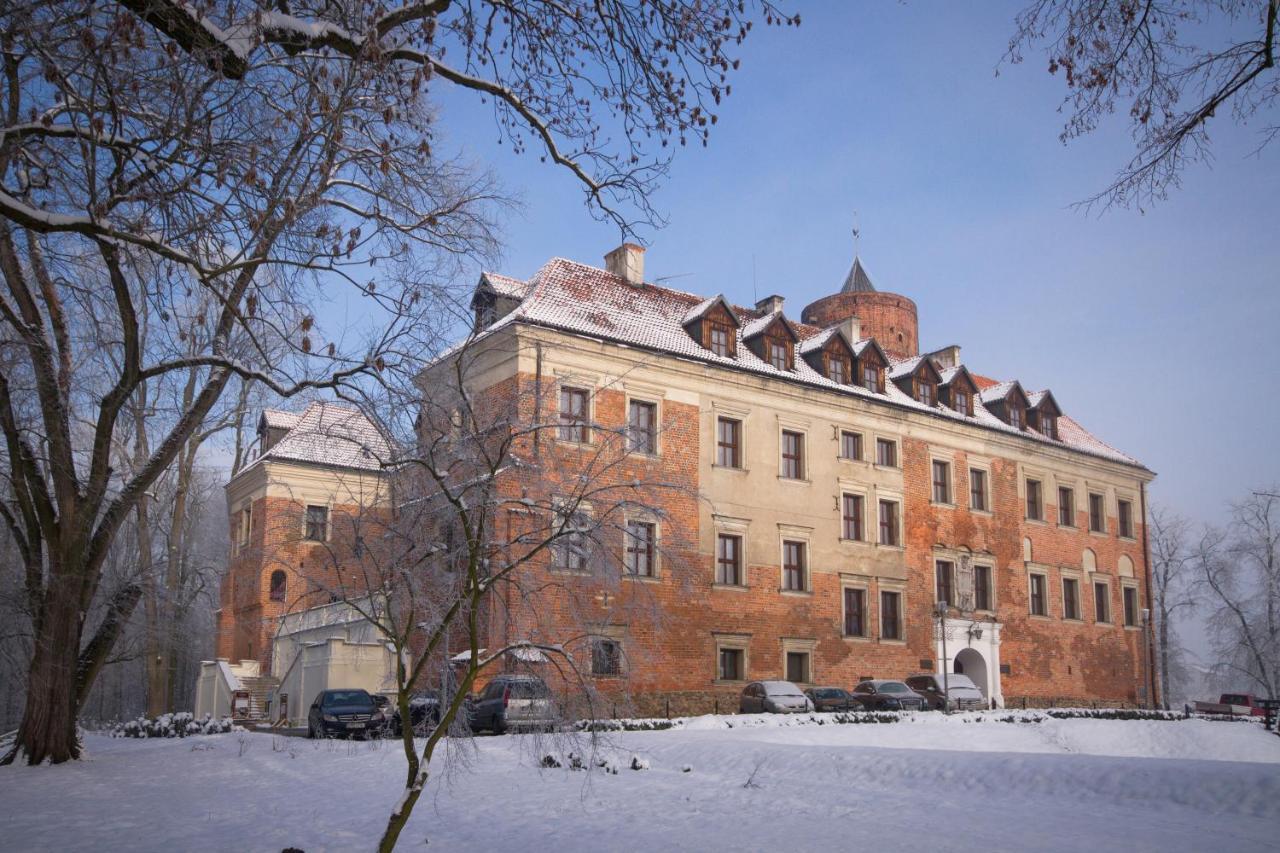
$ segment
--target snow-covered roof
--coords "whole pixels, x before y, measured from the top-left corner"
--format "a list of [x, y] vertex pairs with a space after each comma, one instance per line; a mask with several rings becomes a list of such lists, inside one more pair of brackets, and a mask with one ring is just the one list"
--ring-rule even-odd
[[295, 421], [284, 436], [261, 455], [260, 459], [305, 462], [367, 470], [378, 470], [392, 457], [392, 444], [378, 427], [356, 408], [330, 402], [312, 402], [302, 413], [294, 415]]
[[891, 366], [888, 373], [890, 378], [896, 379], [911, 375], [923, 360], [924, 356], [913, 357], [894, 362]]
[[715, 305], [720, 304], [729, 314], [732, 319], [737, 323], [737, 317], [731, 305], [722, 294], [718, 294], [691, 308], [682, 319], [681, 324], [687, 325], [702, 317]]
[[264, 409], [261, 418], [263, 425], [267, 428], [277, 428], [290, 429], [296, 425], [300, 417], [299, 413], [276, 409]]
[[[962, 420], [989, 429], [1076, 450], [1131, 465], [1141, 465], [1133, 458], [1103, 443], [1065, 416], [1060, 420], [1058, 441], [1010, 426], [979, 405], [971, 418], [949, 408], [929, 406], [918, 402], [890, 381], [881, 394], [857, 385], [835, 383], [802, 359], [797, 359], [793, 370], [779, 370], [744, 346], [737, 347], [735, 356], [719, 356], [701, 346], [684, 327], [690, 315], [715, 299], [647, 283], [639, 287], [604, 270], [561, 258], [552, 258], [528, 282], [528, 292], [519, 308], [496, 321], [483, 335], [516, 323], [540, 326], [691, 359], [759, 375], [771, 376], [855, 397], [880, 401], [900, 408], [926, 412], [936, 417]], [[781, 312], [764, 313], [725, 303], [739, 323], [739, 341], [765, 329]], [[809, 340], [828, 331], [819, 327], [787, 320], [802, 349]], [[1002, 399], [1016, 382], [994, 384], [980, 395], [984, 402]], [[872, 346], [883, 352], [871, 338], [852, 343], [856, 357]], [[990, 380], [969, 374], [980, 387]]]
[[802, 342], [799, 347], [800, 354], [807, 354], [819, 350], [826, 346], [833, 338], [839, 337], [852, 347], [852, 344], [848, 342], [843, 333], [839, 327], [830, 327], [810, 337]]
[[512, 277], [490, 272], [484, 272], [481, 279], [487, 282], [493, 291], [501, 295], [522, 299], [529, 291], [530, 283]]
[[744, 341], [763, 333], [777, 320], [781, 320], [784, 325], [791, 325], [780, 309], [763, 315], [752, 320], [742, 327], [741, 336]]
[[1015, 380], [1004, 381], [982, 390], [979, 395], [980, 399], [984, 404], [998, 402], [1004, 400], [1014, 388], [1020, 388], [1019, 383]]

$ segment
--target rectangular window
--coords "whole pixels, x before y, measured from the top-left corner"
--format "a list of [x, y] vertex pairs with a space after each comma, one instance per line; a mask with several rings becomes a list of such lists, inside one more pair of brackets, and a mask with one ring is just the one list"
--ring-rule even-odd
[[738, 535], [720, 534], [717, 538], [716, 573], [716, 584], [739, 586], [743, 585], [741, 554], [742, 548], [742, 539]]
[[1089, 499], [1090, 530], [1093, 532], [1105, 532], [1105, 521], [1104, 498], [1102, 494], [1090, 493]]
[[881, 638], [895, 640], [902, 639], [901, 611], [901, 593], [892, 591], [882, 591], [880, 595], [881, 603], [880, 624], [881, 628], [880, 633]]
[[866, 636], [865, 605], [866, 591], [860, 588], [844, 588], [844, 636], [859, 637]]
[[1058, 520], [1059, 526], [1070, 527], [1075, 526], [1075, 511], [1073, 490], [1065, 487], [1058, 488], [1058, 501], [1059, 505], [1058, 510]]
[[988, 507], [987, 494], [987, 473], [983, 470], [970, 468], [970, 501], [972, 510], [981, 511], [987, 511]]
[[743, 649], [733, 648], [720, 648], [718, 658], [718, 679], [722, 681], [740, 681], [745, 679], [745, 653]]
[[588, 437], [587, 415], [588, 409], [588, 392], [583, 389], [563, 387], [560, 394], [559, 425], [559, 438], [563, 441], [585, 443]]
[[934, 387], [932, 383], [922, 381], [918, 383], [918, 397], [920, 402], [927, 406], [933, 406], [935, 397]]
[[1062, 578], [1063, 596], [1063, 618], [1070, 620], [1080, 620], [1079, 594], [1079, 581], [1071, 578]]
[[[584, 518], [576, 515], [563, 519], [563, 534], [552, 544], [553, 566], [562, 570], [584, 572], [589, 570], [588, 557], [588, 545], [586, 533], [587, 523]], [[453, 532], [451, 526], [448, 531]]]
[[621, 674], [622, 668], [622, 658], [621, 645], [617, 641], [608, 639], [598, 639], [593, 642], [592, 649], [592, 674], [598, 676], [616, 676]]
[[947, 461], [933, 460], [932, 465], [932, 478], [933, 500], [934, 504], [951, 504], [951, 466]]
[[1118, 500], [1118, 516], [1119, 536], [1127, 538], [1134, 538], [1132, 504], [1129, 500]]
[[310, 505], [306, 509], [306, 539], [312, 541], [326, 541], [328, 532], [328, 508], [324, 506]]
[[806, 543], [795, 541], [783, 541], [783, 589], [791, 591], [804, 591], [806, 587]]
[[1043, 520], [1043, 507], [1040, 481], [1034, 480], [1026, 480], [1026, 517], [1030, 520]]
[[777, 370], [788, 370], [790, 366], [789, 361], [790, 349], [785, 342], [774, 339], [767, 339], [766, 342], [768, 358], [769, 363]]
[[656, 453], [657, 407], [655, 403], [632, 400], [629, 406], [628, 435], [631, 450], [641, 453], [651, 454]]
[[724, 357], [731, 357], [732, 353], [731, 344], [731, 330], [726, 326], [719, 324], [710, 324], [708, 334], [708, 347], [714, 354]]
[[803, 441], [805, 436], [801, 433], [784, 430], [781, 434], [781, 447], [782, 451], [781, 468], [781, 477], [789, 479], [804, 479]]
[[717, 465], [730, 468], [741, 468], [741, 421], [727, 418], [717, 418]]
[[1110, 623], [1110, 613], [1109, 586], [1105, 583], [1094, 583], [1094, 589], [1095, 611], [1095, 620], [1100, 623]]
[[969, 406], [969, 396], [967, 392], [959, 388], [953, 389], [954, 410], [963, 415], [970, 415]]
[[841, 441], [840, 452], [841, 458], [859, 461], [863, 459], [863, 453], [862, 434], [849, 431], [841, 431]]
[[1019, 430], [1023, 429], [1024, 417], [1023, 412], [1021, 408], [1017, 406], [1011, 405], [1008, 410], [1010, 425]]
[[979, 565], [974, 567], [974, 606], [976, 610], [992, 611], [992, 567]]
[[1138, 607], [1137, 588], [1127, 586], [1122, 588], [1123, 605], [1124, 615], [1124, 624], [1128, 627], [1136, 627], [1138, 624]]
[[848, 376], [849, 372], [847, 362], [844, 358], [833, 356], [828, 356], [828, 379], [839, 384], [845, 384], [848, 380]]
[[655, 524], [649, 522], [629, 521], [627, 525], [625, 563], [627, 572], [632, 575], [646, 577], [654, 577]]
[[242, 549], [249, 544], [252, 528], [252, 506], [247, 506], [241, 510], [239, 517], [239, 529], [237, 535], [239, 544]]
[[956, 605], [954, 585], [954, 564], [949, 561], [936, 561], [936, 602], [944, 602], [949, 606]]
[[879, 541], [881, 545], [899, 546], [898, 504], [894, 501], [882, 500], [879, 503]]
[[1037, 616], [1047, 616], [1046, 587], [1046, 576], [1039, 574], [1031, 574], [1029, 578], [1030, 584], [1030, 614]]
[[844, 494], [842, 498], [842, 539], [859, 541], [863, 540], [863, 499], [862, 495]]
[[1052, 439], [1057, 440], [1058, 436], [1057, 429], [1057, 420], [1055, 416], [1046, 414], [1041, 416], [1041, 430], [1044, 435]]
[[876, 464], [885, 467], [897, 467], [897, 449], [896, 442], [888, 439], [878, 438], [876, 444]]
[[877, 366], [872, 364], [864, 364], [862, 368], [862, 386], [867, 390], [874, 393], [879, 391], [879, 370]]
[[786, 672], [787, 680], [796, 684], [810, 683], [810, 654], [806, 652], [786, 652]]

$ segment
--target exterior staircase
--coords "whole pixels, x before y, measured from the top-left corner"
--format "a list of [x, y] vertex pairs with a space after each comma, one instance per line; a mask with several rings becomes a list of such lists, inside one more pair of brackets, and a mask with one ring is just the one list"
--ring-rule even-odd
[[269, 700], [279, 686], [279, 679], [269, 676], [260, 676], [256, 677], [240, 677], [240, 690], [249, 694], [249, 705], [248, 714], [238, 718], [247, 722], [268, 722]]

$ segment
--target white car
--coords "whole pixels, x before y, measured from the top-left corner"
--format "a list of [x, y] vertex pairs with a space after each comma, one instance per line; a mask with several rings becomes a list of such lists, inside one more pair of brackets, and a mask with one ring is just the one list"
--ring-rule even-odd
[[801, 713], [813, 710], [813, 704], [798, 686], [788, 681], [764, 681], [749, 683], [743, 690], [740, 700], [740, 713]]

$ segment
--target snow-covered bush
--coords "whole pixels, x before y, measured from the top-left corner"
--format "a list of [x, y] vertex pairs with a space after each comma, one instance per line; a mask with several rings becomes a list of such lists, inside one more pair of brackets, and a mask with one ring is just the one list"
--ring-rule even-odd
[[190, 712], [177, 712], [169, 714], [163, 714], [155, 718], [140, 717], [136, 719], [117, 724], [108, 732], [113, 737], [150, 738], [168, 738], [227, 733], [242, 729], [234, 724], [230, 718], [216, 719], [207, 714], [199, 720]]
[[641, 758], [637, 755], [633, 754], [631, 758], [630, 767], [633, 770], [637, 771], [650, 769], [650, 763], [648, 759]]

